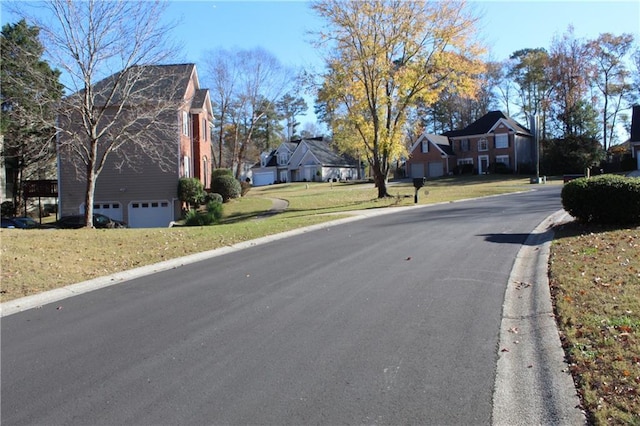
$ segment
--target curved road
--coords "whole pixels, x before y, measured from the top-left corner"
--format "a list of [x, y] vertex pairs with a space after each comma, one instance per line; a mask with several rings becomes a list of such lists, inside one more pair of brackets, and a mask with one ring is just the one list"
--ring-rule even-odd
[[144, 277], [2, 318], [1, 378], [2, 424], [305, 424], [490, 424], [502, 307], [508, 278], [516, 255], [530, 232], [547, 216], [561, 208], [558, 186], [536, 186], [532, 192], [417, 208], [317, 230]]

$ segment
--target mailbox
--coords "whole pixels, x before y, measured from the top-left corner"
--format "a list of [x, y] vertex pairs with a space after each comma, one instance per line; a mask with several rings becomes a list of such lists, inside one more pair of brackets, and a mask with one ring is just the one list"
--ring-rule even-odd
[[413, 178], [413, 186], [417, 189], [421, 188], [426, 185], [426, 177], [422, 177], [424, 178]]

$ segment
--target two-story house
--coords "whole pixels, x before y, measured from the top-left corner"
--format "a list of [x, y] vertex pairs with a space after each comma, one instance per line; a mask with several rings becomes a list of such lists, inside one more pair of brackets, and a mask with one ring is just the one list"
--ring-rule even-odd
[[500, 111], [491, 111], [463, 129], [447, 132], [442, 135], [423, 134], [411, 148], [409, 158], [406, 163], [406, 173], [412, 177], [433, 177], [442, 176], [469, 167], [474, 173], [481, 174], [488, 173], [491, 167], [499, 163], [517, 173], [530, 173], [535, 171], [535, 139], [529, 130]]
[[636, 170], [640, 170], [640, 105], [634, 105], [632, 109], [632, 120], [631, 127], [630, 144], [631, 152], [633, 157], [636, 161]]
[[[211, 181], [211, 143], [210, 130], [213, 119], [211, 103], [208, 90], [200, 87], [195, 64], [171, 65], [144, 66], [136, 70], [140, 73], [137, 86], [139, 91], [137, 98], [152, 102], [171, 101], [171, 109], [163, 114], [164, 119], [151, 123], [151, 128], [145, 135], [149, 143], [163, 146], [161, 159], [140, 151], [140, 145], [123, 144], [121, 153], [109, 157], [96, 182], [94, 201], [94, 212], [104, 214], [114, 219], [123, 220], [132, 228], [153, 227], [166, 227], [171, 222], [180, 218], [182, 206], [178, 198], [178, 182], [181, 177], [197, 177], [208, 189]], [[66, 149], [59, 149], [58, 159], [59, 205], [61, 216], [84, 213], [85, 208], [86, 178], [77, 172], [78, 160]], [[64, 120], [62, 125], [67, 127], [61, 135], [79, 130], [72, 120]], [[126, 125], [115, 120], [113, 126]], [[116, 101], [110, 107], [119, 108]], [[64, 141], [59, 141], [59, 146], [63, 146]], [[102, 81], [94, 86], [99, 87]]]
[[362, 175], [362, 170], [358, 174], [358, 161], [336, 152], [322, 137], [285, 142], [269, 153], [263, 153], [260, 157], [260, 163], [255, 165], [252, 169], [252, 186], [262, 186], [280, 182], [319, 182], [333, 180], [347, 180], [356, 179]]

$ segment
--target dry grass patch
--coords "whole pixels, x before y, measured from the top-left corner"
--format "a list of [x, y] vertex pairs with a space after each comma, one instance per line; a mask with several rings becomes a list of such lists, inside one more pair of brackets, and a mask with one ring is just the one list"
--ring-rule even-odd
[[583, 225], [573, 222], [559, 229], [551, 248], [550, 267], [550, 279], [558, 323], [564, 348], [576, 383], [591, 424], [602, 425], [640, 425], [640, 227], [618, 229]]

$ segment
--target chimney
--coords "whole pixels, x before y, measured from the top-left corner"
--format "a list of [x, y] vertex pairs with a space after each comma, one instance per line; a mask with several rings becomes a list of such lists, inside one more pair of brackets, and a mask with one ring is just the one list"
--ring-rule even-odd
[[634, 105], [632, 111], [631, 133], [630, 142], [640, 142], [640, 105]]

